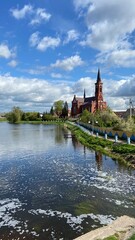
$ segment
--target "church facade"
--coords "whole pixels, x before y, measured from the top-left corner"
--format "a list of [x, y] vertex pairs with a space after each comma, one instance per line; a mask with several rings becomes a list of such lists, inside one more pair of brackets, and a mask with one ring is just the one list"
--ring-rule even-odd
[[71, 114], [72, 117], [75, 117], [80, 114], [86, 109], [90, 112], [93, 113], [97, 111], [98, 110], [105, 110], [107, 108], [107, 104], [103, 99], [103, 84], [101, 80], [100, 74], [100, 70], [98, 70], [97, 79], [96, 83], [95, 84], [95, 96], [90, 97], [86, 97], [85, 90], [84, 91], [84, 96], [82, 98], [78, 97], [77, 98], [75, 94], [74, 97], [72, 101]]

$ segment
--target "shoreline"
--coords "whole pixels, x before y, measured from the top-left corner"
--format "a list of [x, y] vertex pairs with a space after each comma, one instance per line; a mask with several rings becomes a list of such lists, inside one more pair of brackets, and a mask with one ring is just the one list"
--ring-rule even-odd
[[117, 144], [113, 141], [92, 135], [91, 135], [84, 131], [76, 125], [74, 125], [70, 123], [65, 123], [64, 125], [71, 131], [78, 141], [79, 141], [85, 146], [108, 156], [115, 160], [116, 160], [124, 164], [128, 167], [133, 167], [131, 168], [135, 169], [135, 146], [130, 145], [122, 143], [117, 143]]
[[75, 240], [111, 240], [129, 240], [132, 238], [130, 237], [135, 237], [135, 218], [133, 218], [126, 216], [123, 216], [119, 217], [110, 224], [106, 226], [100, 227], [102, 228], [98, 228], [95, 230], [93, 230], [81, 236], [74, 239]]

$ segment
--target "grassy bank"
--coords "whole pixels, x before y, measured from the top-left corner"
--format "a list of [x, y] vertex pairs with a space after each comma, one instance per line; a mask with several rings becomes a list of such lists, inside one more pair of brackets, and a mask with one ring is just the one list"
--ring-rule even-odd
[[[103, 239], [104, 240], [120, 240], [121, 238], [120, 239], [119, 234], [114, 234], [116, 235], [110, 236], [108, 237]], [[133, 234], [130, 238], [126, 239], [129, 240], [135, 240], [135, 234]], [[101, 239], [97, 239], [97, 240], [101, 240]]]
[[62, 121], [47, 121], [37, 120], [39, 121], [35, 120], [37, 121], [21, 121], [14, 123], [17, 124], [38, 124], [51, 125], [62, 125], [65, 123]]
[[0, 122], [6, 122], [8, 120], [4, 117], [0, 117]]
[[127, 165], [135, 168], [135, 146], [130, 145], [126, 144], [119, 143], [115, 144], [114, 142], [101, 138], [93, 136], [90, 135], [85, 132], [84, 132], [78, 127], [69, 123], [67, 123], [66, 126], [70, 129], [77, 139], [79, 141], [84, 145], [96, 151], [98, 151], [104, 154], [109, 156], [113, 159], [118, 160]]

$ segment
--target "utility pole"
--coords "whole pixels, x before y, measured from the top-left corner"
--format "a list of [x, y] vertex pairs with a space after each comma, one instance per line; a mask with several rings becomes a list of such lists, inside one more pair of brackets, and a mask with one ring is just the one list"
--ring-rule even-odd
[[132, 99], [130, 97], [129, 101], [130, 109], [130, 119], [132, 117], [134, 109]]

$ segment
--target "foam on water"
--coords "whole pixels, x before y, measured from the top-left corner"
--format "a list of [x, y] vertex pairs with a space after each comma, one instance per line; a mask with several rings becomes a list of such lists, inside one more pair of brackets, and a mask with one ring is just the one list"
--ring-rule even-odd
[[70, 213], [67, 212], [63, 213], [59, 211], [54, 211], [50, 209], [48, 210], [36, 209], [38, 210], [35, 210], [33, 209], [28, 212], [34, 215], [39, 215], [39, 214], [48, 216], [53, 217], [64, 219], [66, 220], [67, 224], [69, 224], [72, 229], [75, 230], [80, 230], [84, 228], [81, 226], [82, 222], [88, 218], [90, 218], [95, 221], [96, 224], [97, 222], [103, 225], [105, 225], [111, 223], [115, 218], [113, 216], [109, 215], [104, 215], [98, 214], [96, 215], [92, 213], [88, 214], [82, 214], [78, 216], [74, 216]]

